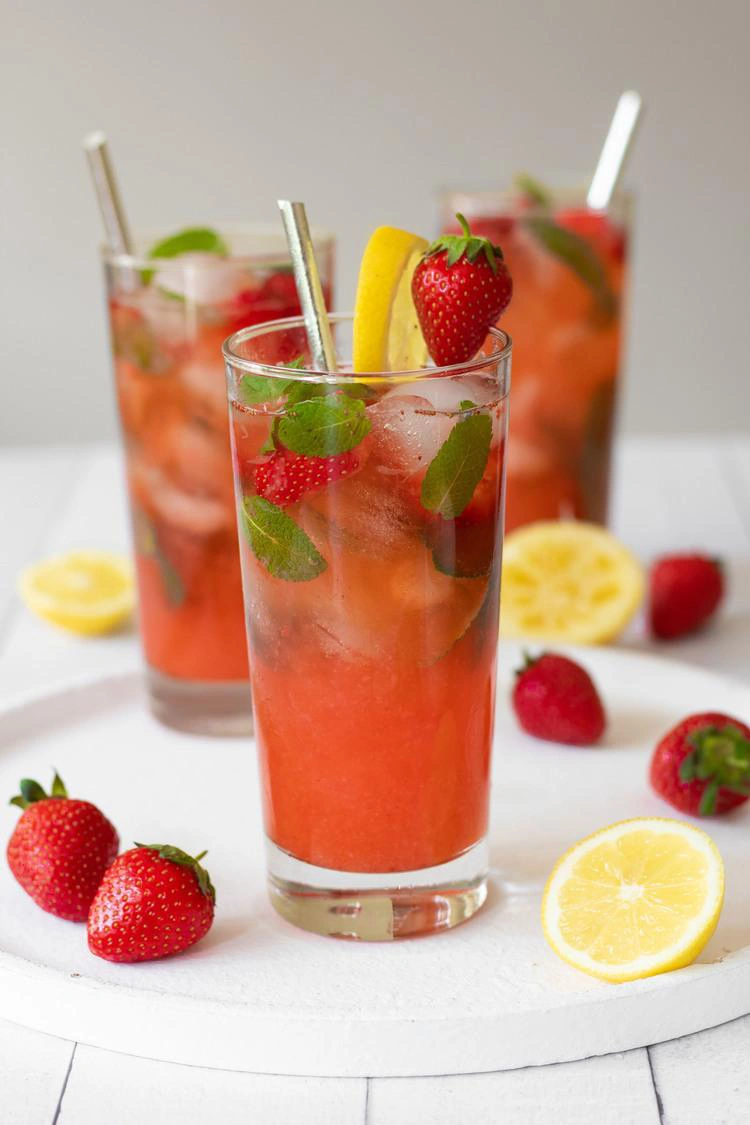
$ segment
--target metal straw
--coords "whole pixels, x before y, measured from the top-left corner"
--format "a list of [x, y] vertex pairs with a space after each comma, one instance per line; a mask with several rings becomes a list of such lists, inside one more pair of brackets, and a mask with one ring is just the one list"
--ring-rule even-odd
[[109, 155], [106, 136], [103, 132], [97, 131], [89, 134], [84, 138], [83, 145], [88, 161], [105, 229], [107, 242], [110, 250], [115, 254], [132, 254], [132, 242]]
[[602, 210], [606, 209], [621, 177], [634, 137], [642, 106], [641, 96], [634, 90], [623, 92], [618, 101], [586, 199], [588, 207], [594, 210]]
[[337, 366], [335, 350], [305, 209], [304, 203], [279, 200], [278, 205], [282, 216], [294, 272], [295, 279], [311, 350], [314, 368], [322, 371], [337, 372]]

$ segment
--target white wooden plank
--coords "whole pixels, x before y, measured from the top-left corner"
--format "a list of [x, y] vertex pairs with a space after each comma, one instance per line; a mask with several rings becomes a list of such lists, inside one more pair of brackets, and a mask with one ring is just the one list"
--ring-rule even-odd
[[747, 1060], [750, 1054], [750, 1015], [702, 1033], [649, 1048], [654, 1077], [662, 1108], [662, 1120], [665, 1125], [738, 1125], [750, 1121], [750, 1108], [746, 1080]]
[[135, 1121], [147, 1125], [214, 1125], [218, 1120], [223, 1125], [285, 1125], [302, 1120], [307, 1125], [365, 1125], [366, 1079], [326, 1079], [256, 1075], [175, 1065], [78, 1046], [57, 1125], [134, 1125]]
[[640, 1050], [564, 1064], [488, 1074], [412, 1079], [375, 1079], [370, 1081], [367, 1125], [418, 1125], [439, 1120], [440, 1125], [462, 1125], [474, 1121], [487, 1125], [558, 1125], [659, 1125], [659, 1116], [646, 1050]]
[[14, 1024], [0, 1021], [0, 1122], [5, 1125], [48, 1125], [53, 1119], [64, 1084], [74, 1045], [67, 1041], [40, 1034]]
[[0, 622], [15, 599], [16, 580], [21, 569], [33, 556], [45, 539], [47, 530], [56, 513], [65, 502], [83, 456], [75, 447], [13, 447], [0, 452], [0, 511], [2, 515], [2, 528], [0, 532]]
[[[19, 605], [7, 630], [0, 661], [0, 683], [3, 694], [12, 694], [42, 684], [91, 673], [117, 672], [138, 663], [137, 638], [132, 624], [120, 633], [100, 638], [82, 638], [57, 629], [39, 620]], [[49, 520], [46, 537], [34, 547], [35, 557], [39, 558], [82, 548], [106, 549], [128, 553], [129, 547], [125, 494], [119, 451], [114, 445], [89, 446], [83, 456], [76, 481], [56, 518]]]

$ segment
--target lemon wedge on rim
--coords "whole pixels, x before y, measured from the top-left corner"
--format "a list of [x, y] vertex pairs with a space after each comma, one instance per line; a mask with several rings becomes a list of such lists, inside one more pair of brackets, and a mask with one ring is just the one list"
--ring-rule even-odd
[[132, 565], [128, 559], [107, 552], [93, 551], [77, 551], [33, 565], [23, 571], [19, 580], [19, 593], [27, 607], [42, 619], [80, 635], [95, 635], [109, 632], [120, 626], [133, 611], [135, 599]]
[[375, 230], [367, 243], [360, 266], [355, 306], [353, 337], [353, 369], [357, 373], [416, 370], [423, 366], [427, 358], [427, 349], [419, 324], [411, 292], [411, 283], [415, 267], [429, 244], [426, 240], [414, 234], [393, 227], [383, 226]]
[[617, 636], [628, 623], [642, 602], [645, 582], [641, 564], [612, 534], [598, 525], [573, 521], [542, 521], [517, 529], [507, 536], [503, 550], [501, 597], [501, 630], [508, 638], [531, 638], [562, 642], [595, 644], [607, 642]]
[[685, 822], [663, 818], [636, 818], [611, 825], [577, 843], [560, 858], [547, 883], [542, 904], [542, 923], [546, 939], [559, 956], [578, 969], [610, 982], [629, 981], [683, 967], [697, 958], [716, 928], [724, 897], [724, 867], [719, 851], [707, 833]]

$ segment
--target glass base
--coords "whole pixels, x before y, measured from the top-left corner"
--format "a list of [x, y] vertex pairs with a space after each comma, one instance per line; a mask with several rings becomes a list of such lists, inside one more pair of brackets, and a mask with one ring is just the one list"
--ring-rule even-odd
[[450, 862], [415, 871], [378, 874], [345, 872], [322, 868], [300, 861], [266, 840], [269, 895], [274, 909], [285, 919], [300, 928], [323, 935], [363, 941], [387, 941], [424, 935], [452, 928], [471, 918], [484, 905], [487, 894], [488, 846], [485, 838]]
[[169, 677], [152, 668], [147, 668], [147, 680], [151, 711], [159, 721], [176, 730], [195, 734], [213, 736], [248, 736], [253, 734], [253, 719], [249, 681], [211, 682], [196, 682]]

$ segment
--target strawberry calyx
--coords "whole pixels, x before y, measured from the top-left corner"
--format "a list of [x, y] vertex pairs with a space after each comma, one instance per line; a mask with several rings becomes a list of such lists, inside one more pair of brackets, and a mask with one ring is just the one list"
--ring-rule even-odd
[[706, 784], [699, 806], [699, 814], [706, 816], [715, 813], [719, 789], [725, 789], [750, 797], [750, 743], [735, 726], [728, 725], [723, 727], [708, 726], [692, 732], [687, 739], [693, 748], [680, 764], [679, 776], [682, 782], [698, 781]]
[[432, 243], [425, 252], [424, 258], [428, 258], [443, 252], [447, 254], [446, 263], [448, 267], [455, 265], [463, 256], [471, 263], [475, 262], [480, 254], [484, 255], [493, 273], [497, 274], [497, 265], [498, 259], [503, 260], [503, 253], [500, 247], [492, 243], [489, 239], [473, 235], [466, 219], [462, 214], [457, 213], [456, 217], [461, 226], [463, 234], [459, 235], [444, 234]]
[[523, 659], [523, 664], [519, 667], [515, 669], [515, 674], [516, 678], [520, 678], [523, 674], [536, 665], [547, 653], [542, 652], [537, 655], [532, 655], [528, 650], [524, 649], [522, 653]]
[[19, 785], [20, 793], [10, 799], [9, 804], [24, 810], [34, 803], [51, 798], [64, 799], [68, 797], [68, 792], [59, 774], [55, 772], [49, 795], [40, 784], [32, 779], [25, 778], [21, 780]]
[[216, 893], [208, 872], [200, 862], [208, 852], [204, 850], [194, 857], [174, 846], [161, 844], [145, 844], [135, 841], [135, 846], [155, 853], [160, 857], [179, 866], [190, 868], [195, 876], [202, 894], [215, 904], [216, 900]]

